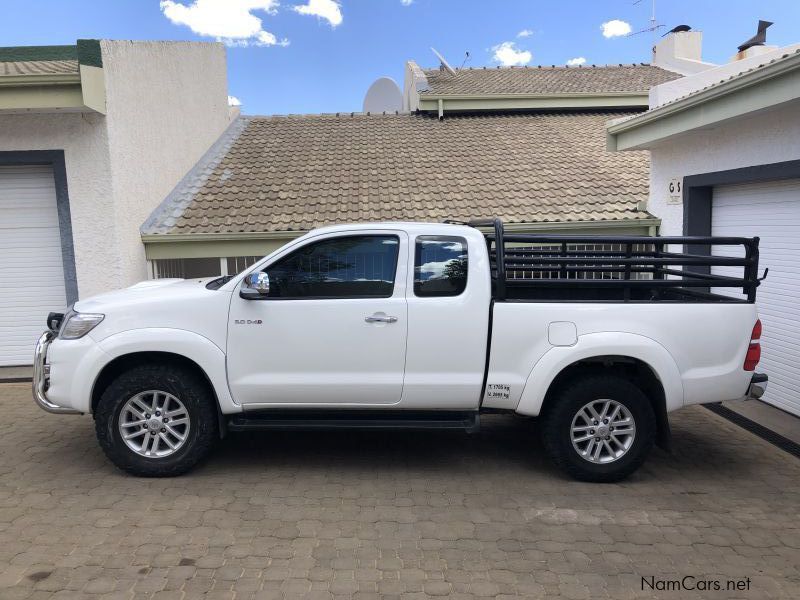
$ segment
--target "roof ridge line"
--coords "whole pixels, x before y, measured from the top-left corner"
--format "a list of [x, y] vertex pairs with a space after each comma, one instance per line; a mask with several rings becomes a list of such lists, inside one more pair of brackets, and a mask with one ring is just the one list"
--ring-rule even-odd
[[372, 112], [350, 111], [340, 111], [338, 112], [306, 113], [294, 113], [280, 114], [282, 113], [267, 115], [262, 114], [252, 115], [248, 115], [248, 118], [269, 119], [289, 119], [293, 118], [298, 119], [320, 117], [336, 118], [359, 117], [391, 117], [414, 116], [413, 112], [394, 111]]
[[[613, 63], [582, 65], [553, 64], [547, 65], [524, 65], [520, 66], [512, 65], [486, 65], [484, 66], [456, 68], [455, 71], [512, 70], [572, 69], [589, 69], [594, 68], [599, 69], [603, 68], [648, 67], [662, 69], [664, 68], [651, 63], [641, 62], [636, 63]], [[423, 71], [440, 71], [439, 67], [422, 67]]]

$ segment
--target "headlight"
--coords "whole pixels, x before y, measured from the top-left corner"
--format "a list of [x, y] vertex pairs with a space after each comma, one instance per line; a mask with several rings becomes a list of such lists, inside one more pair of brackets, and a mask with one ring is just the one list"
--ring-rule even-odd
[[84, 336], [100, 323], [104, 318], [104, 314], [86, 313], [81, 313], [70, 311], [67, 315], [59, 333], [59, 338], [67, 340], [78, 339]]

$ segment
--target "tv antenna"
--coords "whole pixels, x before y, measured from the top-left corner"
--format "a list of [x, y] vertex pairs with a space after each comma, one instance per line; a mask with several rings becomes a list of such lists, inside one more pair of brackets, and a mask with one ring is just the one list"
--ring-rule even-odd
[[[653, 32], [654, 43], [656, 39], [658, 29], [663, 28], [665, 25], [656, 22], [656, 0], [652, 0], [652, 8], [650, 22], [650, 26], [646, 28], [630, 33], [625, 37], [630, 37], [649, 32]], [[644, 1], [642, 0], [635, 0], [633, 3], [634, 6], [638, 5]]]
[[440, 61], [440, 68], [446, 71], [455, 77], [457, 75], [457, 71], [451, 67], [449, 63], [446, 60], [435, 48], [431, 47], [431, 50]]

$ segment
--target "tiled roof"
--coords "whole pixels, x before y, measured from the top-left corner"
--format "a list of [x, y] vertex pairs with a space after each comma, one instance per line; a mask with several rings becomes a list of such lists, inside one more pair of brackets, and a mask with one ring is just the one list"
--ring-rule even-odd
[[564, 66], [470, 68], [459, 70], [455, 76], [440, 69], [424, 69], [429, 88], [420, 95], [544, 94], [628, 92], [645, 94], [653, 86], [679, 78], [679, 74], [649, 64], [633, 64], [629, 65], [568, 67]]
[[550, 222], [643, 219], [651, 215], [636, 208], [648, 195], [649, 155], [645, 152], [615, 153], [606, 151], [605, 124], [613, 113], [600, 111], [576, 113], [499, 114], [449, 117], [442, 121], [423, 114], [363, 115], [359, 114], [240, 118], [146, 222], [141, 233], [216, 233], [306, 230], [332, 223], [395, 220], [423, 221], [498, 216], [509, 222]]
[[35, 75], [58, 74], [77, 74], [79, 71], [79, 65], [77, 60], [36, 60], [34, 61], [24, 61], [0, 62], [0, 77], [5, 76]]

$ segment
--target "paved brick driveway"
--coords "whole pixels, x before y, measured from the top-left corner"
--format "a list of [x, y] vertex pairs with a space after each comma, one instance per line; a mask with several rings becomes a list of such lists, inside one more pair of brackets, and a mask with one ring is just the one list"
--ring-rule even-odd
[[[122, 475], [106, 462], [95, 442], [91, 418], [47, 415], [32, 406], [27, 385], [1, 385], [0, 402], [0, 598], [169, 598], [390, 597], [411, 598], [450, 594], [456, 597], [681, 598], [799, 598], [800, 590], [800, 462], [701, 408], [687, 409], [674, 416], [675, 457], [657, 451], [642, 471], [622, 485], [590, 485], [564, 479], [541, 455], [541, 449], [527, 422], [503, 416], [485, 420], [483, 432], [473, 436], [445, 433], [235, 435], [224, 441], [212, 459], [191, 475], [171, 480], [143, 480]], [[749, 592], [642, 592], [641, 578], [674, 579], [687, 575], [719, 580], [751, 578]]]

